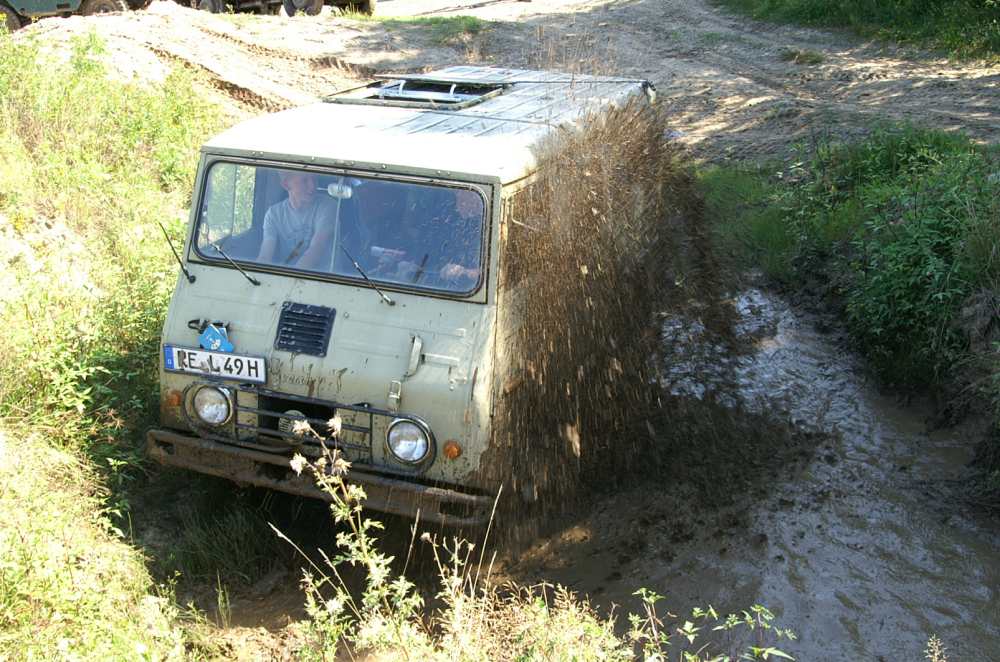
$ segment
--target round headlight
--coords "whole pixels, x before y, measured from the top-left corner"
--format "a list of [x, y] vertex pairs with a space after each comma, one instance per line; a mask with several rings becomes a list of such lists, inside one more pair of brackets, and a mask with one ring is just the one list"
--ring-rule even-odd
[[204, 386], [197, 391], [193, 400], [193, 406], [195, 413], [200, 420], [209, 425], [222, 425], [230, 419], [231, 409], [229, 399], [224, 389], [211, 386]]
[[387, 445], [391, 453], [400, 461], [411, 464], [419, 463], [427, 457], [431, 447], [431, 443], [427, 432], [415, 422], [407, 420], [398, 420], [390, 425], [387, 436]]

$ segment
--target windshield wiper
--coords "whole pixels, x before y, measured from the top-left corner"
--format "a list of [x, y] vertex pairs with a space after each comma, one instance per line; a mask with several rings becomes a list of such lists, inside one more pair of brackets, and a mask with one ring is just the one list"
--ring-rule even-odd
[[340, 244], [340, 247], [345, 253], [356, 269], [362, 276], [369, 286], [377, 292], [384, 303], [391, 306], [395, 305], [395, 302], [382, 292], [367, 275], [357, 261], [353, 257], [343, 244]]
[[256, 279], [247, 273], [229, 256], [222, 249], [217, 243], [212, 242], [210, 244], [214, 249], [255, 286], [260, 286], [261, 283]]
[[196, 277], [189, 272], [183, 262], [175, 248], [164, 226], [158, 222], [158, 224], [161, 228], [170, 248], [182, 271], [190, 284], [196, 281]]

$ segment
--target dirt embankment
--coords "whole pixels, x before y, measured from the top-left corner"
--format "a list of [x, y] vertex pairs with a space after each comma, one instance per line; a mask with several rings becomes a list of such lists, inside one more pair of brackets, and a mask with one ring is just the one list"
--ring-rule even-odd
[[[703, 156], [758, 159], [789, 154], [797, 141], [861, 134], [881, 119], [907, 120], [965, 132], [984, 142], [1000, 141], [1000, 67], [950, 63], [942, 57], [858, 40], [850, 35], [757, 23], [722, 12], [702, 0], [636, 0], [629, 2], [546, 0], [457, 3], [446, 0], [387, 0], [380, 5], [380, 14], [413, 17], [471, 15], [492, 23], [482, 33], [445, 36], [424, 23], [349, 20], [327, 10], [319, 17], [224, 16], [192, 11], [167, 0], [156, 0], [148, 11], [109, 16], [43, 20], [22, 32], [62, 45], [72, 35], [95, 29], [108, 42], [110, 58], [121, 73], [143, 79], [163, 77], [169, 64], [181, 63], [205, 71], [221, 99], [237, 117], [309, 102], [375, 74], [420, 70], [457, 62], [611, 71], [651, 79], [674, 114], [675, 126]], [[795, 64], [788, 53], [814, 51], [822, 61], [812, 65]]]

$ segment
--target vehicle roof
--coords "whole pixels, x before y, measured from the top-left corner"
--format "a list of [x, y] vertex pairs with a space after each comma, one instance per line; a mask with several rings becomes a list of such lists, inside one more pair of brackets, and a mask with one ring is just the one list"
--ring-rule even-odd
[[429, 104], [425, 107], [406, 107], [377, 99], [358, 101], [358, 88], [335, 94], [326, 101], [254, 118], [227, 130], [206, 143], [203, 151], [219, 153], [249, 153], [266, 158], [321, 161], [354, 164], [363, 163], [498, 179], [502, 182], [514, 181], [530, 173], [536, 167], [533, 149], [558, 128], [577, 123], [594, 110], [624, 103], [629, 97], [642, 94], [650, 85], [640, 80], [537, 71], [469, 66], [456, 66], [417, 75], [393, 76], [389, 79], [418, 85], [432, 83], [486, 85], [502, 85], [504, 91], [466, 107], [449, 109], [445, 104]]

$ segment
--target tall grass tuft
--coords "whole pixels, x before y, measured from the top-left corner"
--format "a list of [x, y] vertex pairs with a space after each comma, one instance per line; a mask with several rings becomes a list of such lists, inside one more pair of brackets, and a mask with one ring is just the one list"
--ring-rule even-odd
[[220, 124], [213, 108], [200, 100], [192, 76], [182, 71], [173, 72], [159, 90], [111, 80], [103, 65], [104, 45], [92, 34], [74, 42], [69, 60], [61, 63], [42, 55], [38, 42], [0, 38], [0, 204], [0, 231], [3, 235], [4, 282], [0, 298], [0, 322], [6, 330], [0, 342], [0, 415], [45, 428], [51, 441], [114, 458], [127, 450], [126, 436], [149, 420], [157, 338], [175, 269], [156, 223], [163, 222], [178, 235], [186, 207], [199, 143]]
[[706, 170], [702, 179], [725, 246], [763, 267], [767, 274], [783, 283], [810, 283], [841, 299], [851, 328], [859, 344], [888, 380], [900, 386], [923, 387], [943, 384], [955, 375], [954, 367], [966, 365], [970, 348], [989, 339], [970, 338], [970, 334], [990, 334], [990, 328], [975, 330], [961, 322], [964, 311], [981, 299], [981, 292], [997, 292], [1000, 285], [1000, 265], [996, 257], [1000, 248], [1000, 155], [995, 149], [981, 148], [964, 137], [911, 127], [883, 128], [859, 143], [821, 145], [811, 156], [787, 168], [727, 167]]
[[65, 61], [44, 50], [37, 39], [0, 35], [0, 327], [0, 424], [6, 433], [6, 451], [0, 454], [0, 658], [73, 659], [161, 659], [184, 656], [183, 642], [168, 595], [159, 597], [140, 555], [113, 525], [128, 507], [126, 484], [138, 474], [137, 437], [151, 417], [157, 339], [175, 269], [156, 222], [161, 221], [178, 235], [200, 142], [220, 125], [217, 113], [200, 98], [193, 75], [177, 70], [161, 85], [152, 88], [112, 79], [102, 63], [105, 47], [95, 35], [76, 39]]

